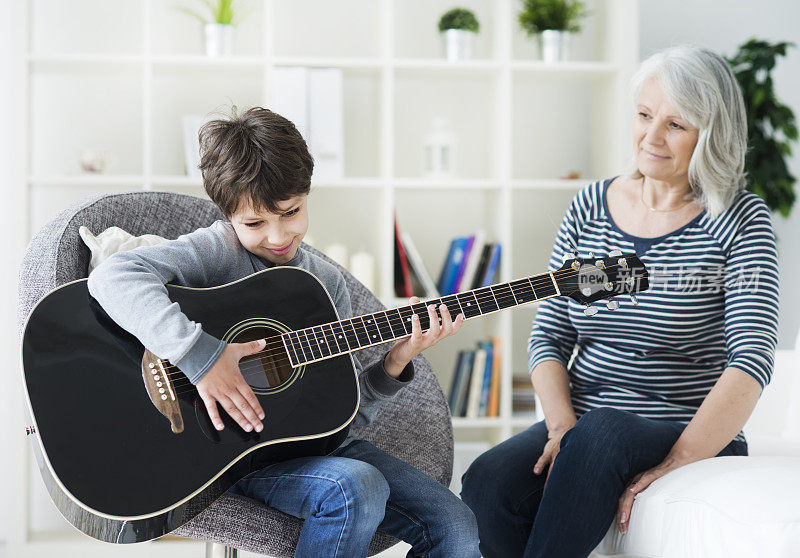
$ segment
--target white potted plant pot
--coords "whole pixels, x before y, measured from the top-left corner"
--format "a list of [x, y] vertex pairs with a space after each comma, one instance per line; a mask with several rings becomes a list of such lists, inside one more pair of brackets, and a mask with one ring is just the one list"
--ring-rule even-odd
[[204, 37], [205, 51], [207, 56], [227, 56], [232, 54], [233, 34], [233, 25], [228, 24], [210, 23], [204, 24]]
[[554, 63], [563, 62], [568, 59], [568, 53], [570, 33], [558, 30], [544, 30], [539, 34], [540, 48], [542, 59], [545, 63]]
[[471, 60], [474, 49], [475, 33], [471, 31], [459, 29], [449, 29], [441, 33], [446, 59], [451, 61]]

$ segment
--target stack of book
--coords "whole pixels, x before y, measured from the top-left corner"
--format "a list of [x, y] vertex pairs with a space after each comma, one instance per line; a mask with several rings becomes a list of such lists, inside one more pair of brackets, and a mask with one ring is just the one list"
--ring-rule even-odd
[[492, 337], [488, 340], [479, 341], [475, 349], [459, 351], [448, 398], [451, 416], [473, 418], [499, 416], [499, 403], [501, 356], [500, 338]]
[[536, 409], [535, 392], [529, 376], [514, 376], [512, 382], [512, 414], [514, 417], [527, 418], [532, 418], [536, 416]]
[[485, 242], [486, 236], [485, 231], [479, 231], [472, 235], [454, 238], [451, 242], [437, 281], [437, 288], [441, 295], [447, 295], [487, 286], [494, 284], [499, 267], [501, 254], [501, 247], [500, 243]]
[[486, 242], [486, 235], [484, 231], [478, 231], [473, 235], [455, 238], [451, 242], [437, 281], [432, 280], [413, 241], [408, 233], [401, 230], [395, 217], [394, 252], [394, 283], [396, 296], [403, 297], [418, 296], [422, 298], [434, 298], [483, 287], [494, 284], [500, 266], [501, 247], [499, 243]]
[[439, 294], [436, 285], [429, 274], [413, 241], [407, 232], [401, 232], [395, 217], [394, 254], [394, 275], [395, 295], [401, 297], [410, 297], [415, 295], [421, 298], [438, 298]]

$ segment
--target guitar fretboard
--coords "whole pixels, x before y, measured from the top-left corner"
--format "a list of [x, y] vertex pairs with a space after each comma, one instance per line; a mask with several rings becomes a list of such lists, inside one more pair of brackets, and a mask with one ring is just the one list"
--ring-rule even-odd
[[552, 274], [545, 273], [505, 283], [484, 287], [410, 305], [285, 333], [281, 336], [293, 367], [337, 356], [408, 336], [412, 331], [411, 315], [417, 313], [423, 331], [430, 329], [430, 318], [426, 307], [431, 304], [435, 306], [437, 319], [440, 319], [439, 306], [445, 304], [453, 319], [462, 312], [466, 320], [501, 310], [545, 299], [558, 295]]

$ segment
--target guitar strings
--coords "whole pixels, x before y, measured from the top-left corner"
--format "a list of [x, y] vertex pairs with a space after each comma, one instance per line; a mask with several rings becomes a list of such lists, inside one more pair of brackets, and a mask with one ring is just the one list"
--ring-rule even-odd
[[[549, 273], [544, 277], [540, 276], [532, 280], [531, 278], [525, 279], [520, 279], [506, 283], [500, 285], [504, 286], [508, 286], [512, 296], [504, 296], [496, 294], [490, 291], [489, 293], [484, 292], [480, 298], [475, 291], [466, 291], [471, 293], [480, 306], [482, 297], [484, 303], [493, 300], [497, 301], [498, 307], [504, 302], [513, 300], [519, 306], [513, 291], [512, 284], [522, 281], [528, 281], [534, 289], [536, 288], [533, 284], [535, 280], [540, 288], [545, 285], [550, 284], [549, 277]], [[245, 378], [264, 375], [265, 371], [262, 364], [257, 362], [263, 357], [256, 355], [270, 355], [270, 351], [266, 350], [246, 356], [256, 356], [256, 358], [244, 358], [240, 360], [240, 370]], [[280, 339], [281, 335], [266, 338], [271, 345], [265, 345], [265, 350], [268, 346], [270, 350], [280, 349], [281, 358], [275, 358], [274, 352], [271, 356], [274, 364], [292, 364], [290, 359], [284, 348], [282, 341], [272, 342], [268, 340], [276, 339]], [[320, 357], [311, 360], [323, 360], [358, 350], [365, 347], [358, 347], [354, 349], [351, 348], [345, 335], [344, 339], [349, 349], [345, 351], [339, 350], [335, 352], [330, 351], [326, 356], [319, 346], [318, 348]], [[180, 376], [184, 381], [179, 383], [180, 378], [173, 379], [173, 385], [176, 389], [191, 385], [193, 389], [176, 392], [179, 393], [184, 393], [188, 391], [193, 391], [194, 387], [181, 371], [173, 373], [167, 373], [166, 376]], [[553, 275], [561, 279], [579, 275], [581, 271], [576, 271], [570, 269], [554, 272]], [[309, 341], [307, 345], [300, 341], [301, 349], [316, 357], [316, 355], [312, 350], [313, 344]], [[409, 336], [412, 334], [408, 333], [406, 335], [402, 335], [389, 340], [376, 342], [375, 345]], [[321, 327], [328, 324], [323, 324], [296, 331], [292, 333], [304, 332], [311, 329], [313, 334], [313, 328]], [[426, 303], [420, 302], [409, 306], [413, 311], [415, 306], [420, 306], [427, 309]], [[397, 325], [397, 321], [386, 316], [386, 318], [390, 325]], [[452, 295], [447, 295], [437, 300], [441, 301], [457, 294], [462, 295], [466, 293], [455, 293]], [[164, 368], [164, 370], [177, 369], [173, 364]], [[619, 267], [619, 264], [609, 266], [605, 269]], [[247, 362], [256, 364], [253, 366], [246, 366]], [[614, 283], [620, 284], [624, 281], [615, 281]], [[424, 318], [428, 318], [428, 314], [423, 314]], [[380, 328], [376, 327], [380, 335]], [[356, 336], [354, 336], [357, 341], [360, 339]], [[358, 318], [363, 318], [367, 316], [359, 316]], [[423, 330], [428, 331], [429, 327]], [[387, 312], [391, 312], [390, 308]], [[405, 332], [405, 326], [403, 328]]]
[[[260, 361], [261, 357], [257, 356], [257, 358], [245, 359], [240, 360], [240, 370], [244, 377], [260, 376], [264, 374], [263, 363], [255, 363], [256, 361]], [[273, 355], [272, 362], [276, 364], [286, 364], [288, 363], [291, 368], [292, 363], [286, 352], [280, 349], [284, 348], [282, 342], [277, 342], [276, 344], [271, 346], [270, 349], [275, 349], [278, 347], [283, 358], [275, 358], [274, 353]], [[362, 349], [367, 347], [357, 347], [356, 349], [352, 349], [348, 344], [348, 350], [346, 351], [339, 350], [338, 353], [330, 352], [326, 355], [324, 353], [321, 349], [321, 347], [318, 347], [320, 357], [311, 359], [315, 361], [323, 360], [344, 354]], [[176, 387], [183, 387], [191, 384], [182, 372], [179, 371], [175, 373], [169, 373], [168, 376], [179, 376], [186, 380], [179, 384], [178, 380], [182, 378], [177, 378], [173, 381]], [[513, 297], [516, 303], [516, 299], [513, 295], [513, 290], [512, 292], [512, 297], [505, 296], [498, 299], [496, 295], [491, 296], [498, 302], [498, 306], [500, 305], [500, 301], [510, 301]], [[312, 349], [312, 345], [310, 341], [308, 345], [302, 344], [301, 343], [302, 349], [307, 350], [308, 353], [315, 357], [316, 356]], [[565, 270], [558, 273], [560, 278], [572, 275], [577, 275], [581, 272], [571, 273], [571, 270]], [[382, 340], [368, 346], [376, 345], [393, 340], [395, 339], [392, 339], [385, 341]], [[256, 364], [253, 366], [241, 366], [248, 362], [252, 362]], [[270, 353], [267, 351], [262, 351], [249, 356]], [[520, 281], [525, 281], [525, 279], [521, 279], [502, 285], [508, 285]], [[175, 365], [170, 365], [164, 369], [176, 369]], [[484, 296], [484, 302], [491, 300], [489, 296]], [[545, 277], [540, 277], [537, 279], [546, 282], [547, 278]], [[418, 303], [410, 306], [412, 308], [417, 305], [424, 306], [423, 303]], [[408, 336], [410, 332], [405, 335], [396, 337], [396, 339]], [[281, 338], [279, 336], [271, 336], [269, 339]], [[617, 267], [616, 265], [608, 267]], [[448, 297], [442, 297], [442, 300]], [[317, 328], [322, 326], [313, 326]], [[309, 330], [314, 328], [305, 328]], [[455, 295], [447, 295], [451, 297]], [[297, 330], [301, 332], [305, 330]], [[618, 280], [617, 283], [621, 283]], [[355, 340], [358, 340], [357, 336]], [[427, 315], [425, 315], [426, 319]], [[346, 337], [345, 340], [347, 342]]]
[[[344, 338], [349, 350], [343, 351], [339, 349], [336, 354], [330, 351], [326, 356], [319, 346], [318, 348], [320, 357], [316, 358], [316, 355], [313, 351], [313, 345], [310, 340], [307, 344], [298, 340], [303, 350], [314, 357], [312, 360], [324, 360], [340, 354], [356, 351], [365, 347], [356, 347], [355, 349], [351, 348], [345, 335]], [[263, 373], [263, 369], [261, 364], [257, 364], [253, 367], [242, 366], [244, 363], [261, 361], [261, 356], [256, 355], [266, 355], [271, 354], [269, 350], [264, 350], [247, 356], [256, 356], [256, 358], [249, 358], [251, 359], [244, 358], [240, 360], [240, 369], [243, 373], [255, 371], [259, 375]], [[273, 362], [278, 363], [284, 363], [288, 362], [291, 366], [291, 361], [288, 357], [288, 355], [284, 350], [283, 341], [279, 341], [269, 346], [270, 350], [279, 350], [286, 358], [275, 359], [273, 354]], [[492, 293], [483, 293], [483, 302], [488, 302], [492, 300], [497, 301], [499, 307], [501, 302], [511, 301], [512, 299], [516, 302], [516, 298], [514, 295], [512, 289], [512, 296], [498, 297]], [[554, 275], [558, 275], [561, 278], [579, 275], [580, 272], [574, 272], [571, 270], [564, 270], [560, 272], [554, 272]], [[428, 315], [421, 312], [422, 309], [427, 309], [426, 303], [421, 302], [410, 306], [413, 311], [414, 306], [421, 306], [419, 313], [425, 318], [428, 318]], [[368, 345], [369, 346], [375, 345], [405, 337], [412, 333], [407, 333], [406, 335], [402, 335], [386, 341], [385, 342], [381, 336], [381, 341]], [[313, 328], [320, 327], [328, 324], [321, 324], [318, 326], [314, 326], [310, 328], [306, 328], [302, 330], [298, 330], [292, 333], [304, 332], [311, 329], [313, 334]], [[549, 284], [548, 277], [540, 277], [536, 279], [540, 281], [540, 283]], [[174, 373], [168, 373], [167, 376], [183, 376], [183, 372], [179, 371]], [[398, 325], [396, 319], [391, 319], [387, 317], [387, 321], [391, 324]], [[164, 370], [170, 370], [178, 368], [175, 365], [164, 367]], [[469, 292], [473, 292], [473, 296], [480, 306], [481, 302], [477, 296], [475, 296], [475, 291], [467, 291]], [[527, 279], [522, 279], [503, 284], [501, 285], [510, 285], [511, 283], [515, 283], [519, 281], [524, 281]], [[282, 336], [272, 336], [266, 339], [278, 339]], [[454, 295], [448, 295], [439, 299], [440, 301], [451, 296], [456, 296]], [[355, 334], [354, 336], [357, 342], [359, 339]], [[608, 267], [618, 267], [616, 264]], [[376, 326], [376, 327], [380, 335], [380, 329]], [[423, 330], [428, 331], [429, 327]], [[621, 281], [616, 281], [616, 283], [621, 283]], [[465, 293], [457, 293], [461, 295]], [[366, 324], [364, 324], [365, 330], [366, 328]], [[362, 318], [367, 316], [359, 317], [358, 318]], [[265, 344], [265, 349], [268, 347]], [[391, 313], [391, 310], [387, 311]], [[478, 317], [477, 315], [472, 317]], [[338, 341], [336, 345], [339, 345]]]
[[[480, 289], [447, 295], [438, 299], [440, 302], [447, 298], [472, 292], [480, 311], [480, 306], [485, 303], [495, 300], [499, 307], [501, 303], [513, 300], [516, 304], [516, 298], [510, 285], [522, 281], [533, 282], [529, 279], [519, 279], [502, 285], [508, 285], [511, 292], [511, 296], [504, 296], [491, 292], [475, 293]], [[314, 346], [313, 342], [309, 340], [308, 333], [309, 329], [316, 339], [316, 333], [312, 330], [315, 328], [321, 328], [329, 324], [321, 324], [319, 325], [294, 331], [291, 333], [301, 334], [305, 334], [307, 341], [303, 341], [298, 336], [297, 341], [303, 353], [303, 358], [306, 357], [305, 353], [310, 354], [313, 358], [308, 360], [318, 360], [313, 350]], [[276, 341], [269, 345], [265, 345], [264, 350], [248, 355], [240, 360], [240, 369], [245, 370], [241, 365], [248, 362], [252, 362], [260, 360], [260, 355], [267, 353], [271, 350], [281, 350], [285, 348], [283, 341]], [[411, 334], [411, 332], [405, 332], [405, 323], [411, 316], [404, 317], [397, 311], [400, 321], [395, 317], [384, 316], [390, 327], [390, 333], [394, 336], [392, 326], [402, 327], [405, 334], [400, 336], [394, 337], [388, 341], [404, 337]], [[427, 311], [427, 303], [421, 302], [401, 308], [410, 308], [420, 316], [421, 322], [429, 318]], [[547, 277], [538, 277], [534, 280], [538, 282], [536, 286], [530, 285], [535, 289], [552, 284], [548, 273]], [[340, 339], [344, 339], [348, 349], [347, 351], [337, 350], [340, 353], [354, 351], [365, 347], [358, 346], [354, 349], [350, 347], [346, 333], [344, 337], [341, 335], [335, 334], [334, 341], [337, 345], [341, 344], [335, 341], [337, 335]], [[579, 275], [571, 269], [553, 273], [560, 278], [568, 277], [572, 275]], [[348, 320], [352, 321], [360, 318], [364, 329], [367, 329], [366, 322], [362, 319], [370, 315], [353, 317]], [[333, 353], [326, 354], [318, 347], [321, 359], [329, 358]], [[380, 344], [383, 339], [379, 326], [375, 325], [375, 327], [382, 340], [373, 344]], [[178, 368], [174, 365], [165, 366], [163, 370], [172, 370]], [[375, 314], [384, 314], [400, 309], [389, 309], [385, 311], [378, 312]], [[353, 336], [358, 343], [361, 339], [353, 329]], [[170, 373], [167, 375], [182, 375], [183, 373], [179, 371], [175, 373]], [[266, 339], [280, 339], [281, 336], [272, 336]], [[430, 324], [423, 326], [425, 332], [429, 329]], [[460, 309], [462, 307], [457, 298], [455, 301], [458, 305]], [[262, 366], [256, 365], [256, 369], [260, 371]], [[343, 334], [344, 332], [344, 327], [340, 326]], [[256, 356], [256, 358], [246, 358], [246, 357]], [[325, 338], [325, 333], [323, 329], [323, 338]], [[459, 313], [464, 313], [462, 309]], [[608, 267], [617, 267], [617, 265]], [[472, 317], [477, 317], [481, 314]]]

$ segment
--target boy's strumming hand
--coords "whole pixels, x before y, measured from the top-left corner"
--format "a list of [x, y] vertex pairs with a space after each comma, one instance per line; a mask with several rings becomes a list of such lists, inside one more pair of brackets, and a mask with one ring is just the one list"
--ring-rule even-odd
[[[441, 303], [439, 310], [441, 317], [441, 323], [433, 305], [427, 306], [430, 328], [422, 333], [419, 317], [414, 313], [411, 318], [412, 332], [411, 337], [406, 337], [395, 343], [385, 358], [384, 365], [385, 370], [392, 377], [397, 378], [410, 361], [424, 350], [434, 345], [443, 339], [458, 332], [464, 320], [464, 315], [460, 314], [453, 320], [446, 306]], [[410, 304], [416, 304], [420, 302], [419, 297], [411, 297]]]
[[198, 391], [205, 404], [208, 413], [217, 430], [222, 430], [224, 426], [217, 408], [217, 402], [245, 431], [249, 432], [254, 429], [259, 433], [263, 428], [261, 421], [265, 416], [264, 412], [252, 390], [243, 377], [238, 365], [241, 358], [258, 352], [264, 348], [266, 340], [262, 339], [246, 343], [231, 343], [226, 346], [221, 356], [208, 372], [196, 385]]

